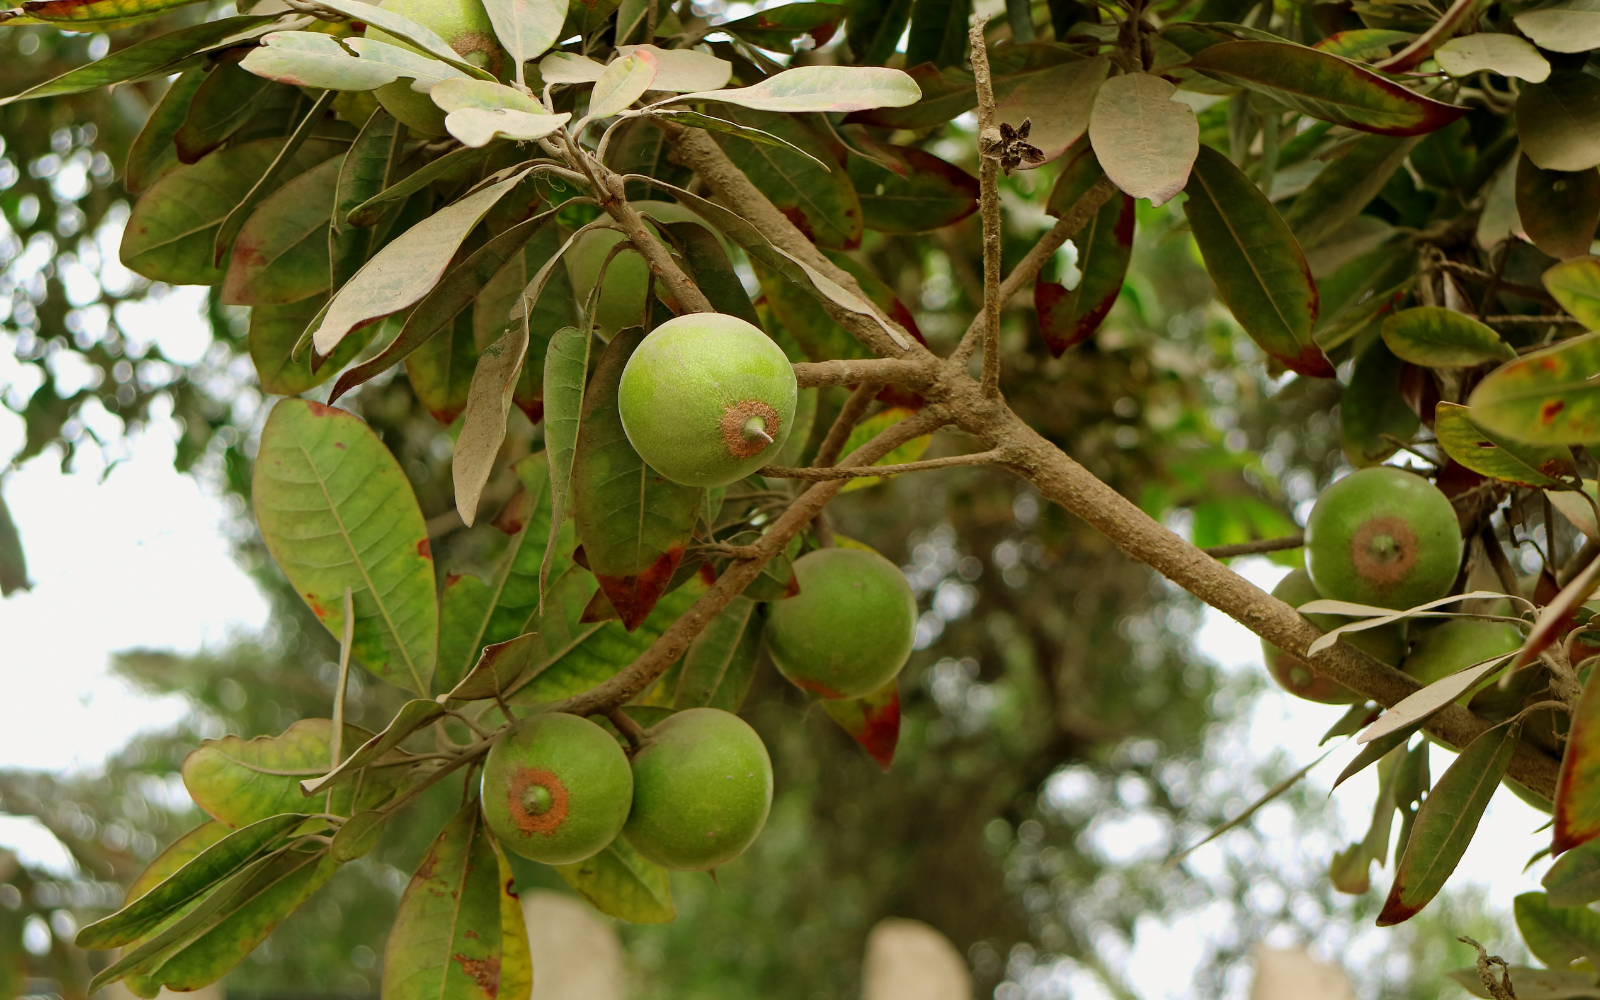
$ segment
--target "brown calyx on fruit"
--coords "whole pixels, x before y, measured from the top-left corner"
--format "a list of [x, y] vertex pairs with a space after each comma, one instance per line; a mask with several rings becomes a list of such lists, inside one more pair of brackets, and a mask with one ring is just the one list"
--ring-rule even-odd
[[528, 834], [553, 834], [563, 823], [567, 814], [568, 793], [560, 779], [550, 770], [543, 768], [521, 768], [513, 774], [506, 793], [510, 818], [519, 829]]
[[747, 458], [759, 454], [775, 439], [780, 426], [780, 418], [776, 410], [762, 401], [751, 399], [728, 406], [720, 423], [724, 443], [735, 458]]
[[1402, 518], [1394, 516], [1381, 516], [1372, 518], [1363, 523], [1352, 538], [1351, 553], [1354, 568], [1361, 578], [1380, 588], [1389, 588], [1404, 581], [1414, 566], [1417, 555], [1417, 540], [1409, 524]]

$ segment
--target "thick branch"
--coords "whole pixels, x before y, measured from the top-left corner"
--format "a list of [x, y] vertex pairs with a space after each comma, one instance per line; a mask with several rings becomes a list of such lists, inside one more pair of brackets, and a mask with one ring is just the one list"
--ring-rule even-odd
[[596, 196], [601, 206], [621, 227], [635, 248], [639, 250], [653, 274], [664, 283], [682, 312], [714, 312], [712, 305], [694, 282], [682, 271], [656, 233], [626, 199], [623, 182], [618, 176], [599, 164], [593, 164], [597, 183]]
[[963, 466], [993, 464], [1003, 460], [1005, 453], [998, 451], [987, 451], [968, 455], [952, 456], [900, 464], [862, 468], [814, 468], [768, 467], [759, 470], [760, 474], [767, 477], [817, 481], [845, 480], [859, 478], [890, 476], [913, 472]]
[[1000, 170], [999, 154], [1003, 146], [1001, 134], [995, 123], [995, 103], [984, 36], [988, 17], [982, 16], [975, 19], [969, 32], [972, 49], [971, 61], [978, 101], [980, 172], [980, 210], [982, 225], [983, 272], [984, 295], [982, 307], [984, 338], [982, 388], [985, 396], [994, 397], [999, 394], [999, 323], [1001, 304], [1001, 264], [1002, 242], [998, 181]]
[[[802, 530], [844, 486], [843, 481], [819, 483], [808, 488], [764, 533], [753, 547], [755, 557], [731, 563], [713, 585], [637, 659], [618, 674], [589, 691], [551, 706], [552, 710], [587, 716], [623, 704], [640, 694], [682, 656], [694, 637], [759, 575], [766, 562], [784, 548], [792, 537]], [[867, 465], [914, 438], [931, 432], [946, 423], [946, 412], [931, 405], [891, 427], [843, 460], [845, 465]]]
[[793, 367], [800, 388], [841, 385], [854, 385], [868, 382], [880, 384], [896, 384], [916, 387], [932, 383], [939, 376], [938, 368], [929, 360], [881, 359], [835, 360], [812, 363], [797, 363]]

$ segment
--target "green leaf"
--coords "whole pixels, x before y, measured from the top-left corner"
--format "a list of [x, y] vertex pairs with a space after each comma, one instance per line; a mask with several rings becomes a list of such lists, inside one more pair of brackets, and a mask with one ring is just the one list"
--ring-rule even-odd
[[571, 887], [604, 914], [633, 923], [665, 923], [673, 921], [676, 915], [671, 896], [670, 876], [667, 870], [643, 858], [619, 835], [610, 845], [593, 857], [574, 864], [554, 866], [556, 870]]
[[763, 616], [759, 612], [757, 603], [742, 595], [733, 599], [700, 633], [689, 646], [679, 670], [672, 706], [676, 710], [708, 706], [736, 713], [742, 704], [753, 678], [760, 641]]
[[[215, 236], [224, 219], [270, 167], [287, 140], [260, 139], [218, 151], [191, 165], [179, 167], [150, 186], [135, 205], [121, 241], [120, 258], [126, 267], [146, 277], [175, 284], [219, 284], [226, 274], [213, 263]], [[336, 143], [315, 139], [306, 141], [279, 176], [283, 182], [329, 159], [341, 150]]]
[[477, 799], [471, 800], [450, 820], [430, 847], [401, 898], [384, 960], [384, 996], [395, 1000], [478, 1000], [495, 995], [502, 954], [501, 884], [497, 854], [484, 823]]
[[341, 598], [346, 587], [353, 589], [356, 612], [352, 656], [378, 676], [426, 696], [433, 669], [437, 629], [433, 563], [425, 525], [409, 483], [398, 462], [368, 425], [349, 413], [309, 401], [290, 399], [277, 403], [262, 430], [253, 491], [254, 510], [265, 544], [294, 588], [335, 637], [342, 632]]
[[[841, 453], [841, 457], [848, 456], [889, 427], [913, 415], [914, 411], [908, 408], [895, 406], [886, 408], [857, 424], [851, 433]], [[931, 434], [918, 437], [898, 447], [872, 465], [887, 465], [908, 463], [920, 460], [931, 442]], [[840, 492], [848, 492], [871, 487], [884, 481], [879, 477], [861, 477], [850, 479]]]
[[[313, 795], [341, 782], [365, 768], [405, 767], [409, 764], [408, 755], [397, 753], [403, 741], [446, 713], [444, 707], [434, 700], [425, 698], [406, 701], [382, 733], [371, 736], [354, 749], [338, 767], [318, 777], [300, 780], [301, 791], [306, 795]], [[392, 779], [381, 779], [392, 783]]]
[[0, 495], [0, 597], [6, 597], [20, 589], [29, 589], [26, 560], [19, 533], [2, 495]]
[[1544, 82], [1550, 72], [1550, 64], [1531, 43], [1512, 34], [1497, 33], [1468, 34], [1452, 39], [1437, 49], [1433, 55], [1440, 68], [1452, 76], [1465, 77], [1484, 70], [1534, 83]]
[[1600, 222], [1600, 172], [1592, 168], [1575, 172], [1543, 170], [1523, 153], [1518, 159], [1515, 178], [1515, 195], [1518, 217], [1529, 239], [1542, 251], [1559, 260], [1587, 255]]
[[590, 566], [610, 602], [630, 631], [638, 627], [652, 611], [676, 570], [695, 527], [703, 490], [668, 481], [645, 464], [628, 440], [617, 407], [617, 393], [624, 365], [645, 334], [639, 327], [619, 332], [602, 353], [585, 396], [572, 467], [572, 500], [574, 515]]
[[184, 122], [173, 136], [180, 161], [191, 164], [218, 147], [247, 123], [254, 114], [271, 82], [248, 72], [231, 62], [220, 62], [209, 73], [194, 95]]
[[330, 288], [341, 287], [365, 264], [372, 247], [374, 234], [372, 228], [353, 225], [346, 219], [352, 211], [382, 193], [397, 143], [404, 141], [404, 134], [395, 118], [379, 107], [367, 120], [342, 162], [336, 186], [329, 230]]
[[840, 13], [846, 13], [846, 37], [849, 49], [859, 64], [883, 64], [896, 54], [899, 41], [908, 26], [914, 0], [851, 0]]
[[1564, 309], [1591, 330], [1600, 330], [1600, 258], [1584, 257], [1556, 264], [1544, 272], [1542, 281], [1546, 289]]
[[1373, 61], [1387, 57], [1393, 45], [1409, 42], [1418, 36], [1412, 32], [1383, 29], [1355, 29], [1340, 31], [1315, 42], [1314, 48], [1347, 59], [1359, 61]]
[[860, 201], [848, 177], [824, 139], [800, 118], [771, 112], [737, 110], [729, 113], [733, 121], [769, 132], [810, 155], [803, 155], [786, 147], [760, 143], [719, 132], [713, 136], [722, 149], [774, 205], [820, 247], [831, 249], [853, 249], [860, 244], [863, 220]]
[[377, 845], [390, 814], [375, 810], [369, 810], [356, 814], [344, 823], [335, 834], [329, 847], [329, 857], [342, 865], [365, 856]]
[[[197, 805], [222, 823], [238, 828], [281, 813], [305, 811], [307, 804], [299, 782], [323, 775], [330, 771], [332, 723], [325, 719], [300, 719], [279, 735], [246, 740], [237, 736], [205, 741], [185, 758], [182, 768], [184, 784]], [[343, 815], [384, 804], [398, 786], [401, 775], [371, 775], [362, 785], [360, 803], [353, 803], [348, 792], [333, 797], [333, 812]], [[351, 751], [368, 741], [374, 734], [347, 723], [342, 746]]]
[[313, 370], [311, 357], [302, 355], [297, 361], [292, 356], [293, 348], [307, 328], [321, 312], [327, 301], [327, 294], [319, 294], [295, 303], [281, 306], [257, 306], [251, 309], [248, 336], [249, 351], [263, 392], [282, 395], [298, 395], [322, 383], [363, 350], [381, 328], [375, 324], [344, 340], [331, 358], [317, 370]]
[[827, 714], [859, 743], [886, 772], [891, 766], [899, 736], [901, 716], [897, 677], [876, 691], [859, 699], [845, 700], [823, 699], [821, 703]]
[[1600, 966], [1600, 914], [1585, 907], [1554, 908], [1544, 892], [1527, 892], [1514, 897], [1514, 912], [1518, 930], [1532, 955], [1552, 968], [1564, 968], [1579, 960], [1587, 960], [1593, 966]]
[[470, 313], [460, 313], [441, 335], [431, 337], [406, 357], [406, 373], [417, 399], [441, 425], [449, 427], [465, 409], [472, 378], [478, 357]]
[[1344, 390], [1339, 411], [1342, 445], [1345, 456], [1358, 468], [1380, 464], [1399, 448], [1395, 441], [1408, 442], [1420, 426], [1419, 418], [1408, 406], [1400, 390], [1402, 361], [1393, 354], [1382, 340], [1374, 340], [1357, 359], [1349, 385]]
[[83, 949], [106, 950], [126, 945], [153, 931], [198, 896], [237, 871], [286, 843], [289, 833], [308, 819], [304, 814], [292, 813], [271, 816], [234, 831], [214, 820], [181, 839], [147, 868], [121, 910], [84, 927], [79, 933], [75, 944]]
[[[569, 7], [568, 0], [485, 0], [484, 7], [498, 40], [514, 64], [519, 66], [544, 54], [559, 38]], [[519, 83], [523, 80], [520, 71], [516, 78]]]
[[543, 379], [545, 441], [549, 459], [552, 506], [550, 537], [539, 576], [539, 591], [541, 595], [550, 576], [555, 546], [555, 534], [565, 520], [571, 498], [573, 465], [581, 425], [591, 339], [588, 333], [569, 326], [558, 331], [551, 337], [546, 355]]
[[489, 209], [523, 177], [525, 170], [485, 186], [431, 215], [388, 244], [338, 291], [321, 324], [311, 339], [317, 354], [327, 356], [351, 330], [416, 304], [428, 294], [443, 276], [460, 245]]
[[1040, 331], [1051, 354], [1059, 358], [1064, 351], [1091, 336], [1098, 328], [1120, 295], [1132, 253], [1137, 203], [1131, 195], [1122, 194], [1108, 200], [1073, 240], [1080, 249], [1077, 266], [1081, 273], [1077, 284], [1070, 290], [1058, 283], [1041, 279], [1035, 284], [1034, 298]]
[[1578, 70], [1555, 71], [1545, 82], [1525, 85], [1517, 102], [1516, 127], [1525, 155], [1542, 169], [1562, 171], [1586, 170], [1600, 164], [1600, 80]]
[[1600, 684], [1594, 680], [1595, 674], [1592, 670], [1571, 717], [1567, 742], [1558, 777], [1554, 809], [1552, 852], [1558, 855], [1600, 837]]
[[1600, 439], [1600, 385], [1590, 377], [1600, 369], [1600, 334], [1589, 334], [1562, 342], [1556, 346], [1528, 354], [1493, 371], [1475, 388], [1468, 400], [1476, 422], [1489, 432], [1518, 441], [1544, 445], [1579, 444]]
[[815, 112], [847, 112], [888, 107], [903, 107], [921, 100], [921, 90], [909, 75], [899, 70], [879, 67], [827, 65], [808, 65], [786, 69], [748, 87], [698, 92], [682, 96], [683, 101], [706, 101], [732, 104], [752, 110], [788, 114]]
[[1196, 240], [1218, 293], [1245, 331], [1265, 351], [1289, 369], [1308, 376], [1333, 378], [1333, 368], [1311, 337], [1319, 306], [1316, 288], [1304, 256], [1287, 223], [1255, 185], [1223, 155], [1210, 147], [1202, 147], [1189, 180], [1185, 208]]
[[844, 5], [826, 2], [801, 2], [769, 7], [757, 13], [719, 25], [719, 30], [730, 33], [751, 44], [770, 51], [791, 54], [794, 50], [794, 42], [803, 35], [809, 37], [813, 47], [819, 47], [829, 42], [846, 14]]
[[138, 194], [180, 164], [173, 137], [187, 115], [189, 104], [206, 77], [201, 69], [189, 69], [173, 80], [152, 111], [129, 149], [123, 172], [123, 185], [130, 194]]
[[344, 156], [335, 156], [292, 179], [260, 203], [234, 239], [231, 259], [221, 292], [223, 303], [246, 305], [286, 305], [328, 290], [330, 280], [328, 227]]
[[967, 32], [972, 0], [914, 0], [911, 10], [905, 60], [907, 67], [929, 62], [939, 66], [956, 66], [964, 62], [968, 41]]
[[1600, 4], [1593, 0], [1557, 0], [1521, 10], [1512, 17], [1516, 26], [1541, 48], [1554, 52], [1569, 53], [1586, 52], [1600, 46]]
[[[372, 57], [362, 59], [338, 39], [322, 31], [275, 32], [264, 37], [261, 46], [252, 50], [241, 63], [242, 70], [258, 78], [301, 87], [340, 91], [371, 91], [402, 78], [405, 66], [398, 61], [382, 59], [391, 50], [406, 52], [400, 59], [426, 64], [434, 62], [426, 57], [390, 46], [372, 49]], [[431, 76], [454, 72], [440, 63], [423, 70]]]
[[873, 147], [874, 160], [853, 152], [847, 156], [847, 174], [858, 195], [865, 228], [887, 233], [917, 233], [928, 232], [958, 222], [978, 210], [979, 181], [964, 170], [916, 147], [880, 145]]
[[[493, 76], [485, 70], [465, 60], [444, 39], [427, 27], [392, 10], [374, 6], [361, 0], [329, 0], [325, 3], [318, 0], [319, 5], [335, 11], [404, 42], [471, 77], [486, 80], [493, 80]], [[360, 41], [369, 44], [376, 40], [369, 37]], [[352, 44], [359, 51], [363, 51], [362, 47]]]
[[1378, 927], [1402, 923], [1425, 907], [1443, 886], [1465, 852], [1492, 795], [1506, 771], [1517, 744], [1522, 726], [1516, 723], [1487, 730], [1466, 747], [1437, 782], [1420, 807], [1388, 897], [1377, 920]]
[[1548, 895], [1549, 905], [1556, 907], [1582, 907], [1600, 898], [1600, 840], [1591, 840], [1567, 851], [1557, 858], [1541, 881]]
[[197, 53], [221, 44], [254, 38], [279, 21], [277, 15], [262, 16], [235, 16], [190, 26], [128, 46], [97, 61], [70, 71], [4, 99], [1, 103], [44, 97], [79, 93], [126, 82], [175, 73], [187, 67], [179, 65]]
[[[288, 178], [295, 175], [289, 170], [294, 158], [305, 141], [322, 122], [335, 96], [332, 91], [323, 91], [316, 96], [307, 112], [296, 126], [272, 163], [246, 194], [225, 216], [216, 233], [213, 245], [213, 263], [219, 265], [228, 255], [231, 246], [255, 208]], [[279, 96], [288, 96], [280, 91]]]
[[25, 0], [19, 12], [23, 16], [10, 18], [2, 22], [8, 25], [19, 25], [47, 23], [90, 29], [104, 25], [113, 28], [142, 21], [194, 2], [196, 0]]
[[501, 337], [481, 351], [473, 375], [452, 462], [452, 470], [457, 511], [469, 528], [475, 521], [481, 494], [505, 439], [506, 425], [513, 394], [526, 358], [529, 336], [527, 323], [513, 323], [508, 325]]
[[588, 118], [597, 120], [611, 117], [626, 109], [642, 96], [655, 79], [657, 68], [655, 56], [647, 51], [637, 51], [609, 63], [594, 84], [591, 92]]
[[1441, 401], [1435, 408], [1435, 434], [1440, 446], [1452, 459], [1469, 469], [1489, 477], [1531, 488], [1564, 488], [1563, 480], [1577, 474], [1571, 450], [1561, 445], [1532, 446], [1492, 436], [1475, 423], [1469, 407]]
[[1174, 100], [1176, 88], [1168, 81], [1146, 73], [1130, 73], [1111, 78], [1098, 88], [1088, 124], [1089, 136], [1104, 172], [1126, 193], [1136, 198], [1147, 198], [1155, 205], [1163, 204], [1183, 189], [1198, 151], [1199, 126], [1190, 107]]
[[[1600, 986], [1596, 986], [1592, 973], [1557, 969], [1545, 969], [1511, 965], [1504, 970], [1511, 980], [1519, 1000], [1589, 1000], [1600, 996]], [[1488, 999], [1492, 997], [1483, 984], [1476, 968], [1446, 972], [1448, 977], [1473, 996]]]
[[492, 150], [486, 148], [461, 147], [445, 154], [378, 193], [348, 212], [346, 218], [350, 225], [360, 227], [373, 225], [380, 219], [391, 204], [402, 201], [436, 181], [449, 180], [459, 176], [486, 159]]
[[1290, 205], [1283, 218], [1303, 248], [1314, 248], [1355, 218], [1390, 180], [1419, 140], [1384, 136], [1368, 136], [1360, 139], [1345, 154], [1324, 167]]
[[1492, 328], [1463, 313], [1441, 307], [1421, 306], [1396, 312], [1383, 322], [1382, 338], [1392, 352], [1404, 361], [1430, 368], [1471, 368], [1487, 362], [1513, 360], [1518, 354]]
[[1374, 72], [1325, 52], [1285, 42], [1246, 40], [1215, 44], [1193, 55], [1187, 66], [1222, 82], [1252, 90], [1311, 117], [1367, 132], [1395, 136], [1419, 135], [1439, 129], [1461, 116], [1465, 109], [1426, 98]]

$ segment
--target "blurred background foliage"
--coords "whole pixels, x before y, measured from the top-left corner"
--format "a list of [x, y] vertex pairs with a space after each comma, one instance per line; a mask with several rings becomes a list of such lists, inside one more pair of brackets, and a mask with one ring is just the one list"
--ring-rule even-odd
[[[905, 724], [894, 768], [885, 776], [826, 716], [765, 668], [744, 711], [773, 751], [778, 793], [766, 834], [718, 878], [676, 874], [677, 923], [621, 928], [639, 1000], [755, 996], [786, 1000], [855, 997], [866, 930], [889, 914], [925, 920], [945, 933], [969, 956], [978, 997], [1136, 996], [1123, 977], [1139, 927], [1179, 925], [1204, 955], [1194, 997], [1241, 995], [1254, 941], [1305, 941], [1344, 959], [1368, 996], [1438, 996], [1440, 969], [1470, 964], [1456, 934], [1507, 939], [1470, 890], [1374, 943], [1375, 896], [1335, 896], [1324, 874], [1335, 843], [1332, 807], [1318, 795], [1294, 792], [1182, 868], [1163, 863], [1304, 761], [1253, 757], [1242, 728], [1265, 675], [1222, 672], [1194, 649], [1202, 607], [1121, 555], [1110, 542], [1004, 475], [957, 468], [848, 493], [829, 508], [837, 532], [865, 540], [907, 568], [923, 610], [916, 653], [901, 682]], [[12, 465], [49, 455], [67, 468], [88, 447], [115, 464], [130, 433], [151, 420], [176, 422], [178, 464], [233, 500], [238, 557], [274, 601], [267, 632], [193, 657], [143, 649], [120, 656], [115, 672], [147, 692], [183, 694], [193, 711], [178, 727], [141, 736], [91, 774], [0, 773], [0, 813], [37, 818], [72, 852], [76, 875], [27, 869], [0, 855], [0, 994], [82, 995], [90, 966], [68, 943], [77, 925], [103, 913], [158, 849], [200, 821], [176, 774], [182, 758], [203, 737], [276, 734], [296, 719], [328, 713], [336, 649], [265, 556], [246, 513], [250, 457], [264, 407], [242, 339], [244, 310], [204, 302], [212, 339], [195, 357], [173, 358], [124, 330], [124, 309], [195, 309], [194, 300], [121, 269], [115, 253], [129, 204], [116, 175], [163, 83], [0, 106], [0, 356], [0, 400], [27, 422], [26, 444]], [[1283, 534], [1341, 464], [1334, 383], [1281, 377], [1217, 304], [1179, 208], [1141, 205], [1136, 246], [1122, 297], [1096, 337], [1058, 360], [1043, 349], [1033, 310], [1015, 302], [1004, 317], [1007, 396], [1022, 415], [1096, 474], [1203, 546]], [[227, 980], [231, 995], [375, 995], [383, 938], [409, 872], [463, 791], [445, 782], [367, 858], [350, 865]], [[930, 235], [870, 234], [854, 256], [893, 286], [936, 351], [950, 350], [981, 299], [976, 217]], [[416, 402], [408, 382], [389, 373], [348, 400], [402, 459], [427, 515], [449, 515], [449, 436]], [[11, 94], [107, 51], [107, 36], [26, 27], [0, 33], [0, 89]], [[1018, 258], [1046, 227], [1052, 169], [1005, 180], [1007, 259]], [[401, 699], [395, 689], [354, 683], [350, 721], [380, 727]], [[928, 148], [976, 173], [971, 122], [964, 118], [926, 137]], [[444, 535], [439, 565], [461, 572], [483, 557], [480, 534]], [[513, 447], [538, 448], [540, 429], [515, 416]], [[554, 877], [528, 864], [523, 883], [564, 889]], [[929, 455], [961, 450], [963, 442], [939, 439]], [[18, 524], [22, 540], [58, 526]], [[118, 46], [149, 29], [118, 31]], [[177, 16], [205, 19], [203, 4]]]

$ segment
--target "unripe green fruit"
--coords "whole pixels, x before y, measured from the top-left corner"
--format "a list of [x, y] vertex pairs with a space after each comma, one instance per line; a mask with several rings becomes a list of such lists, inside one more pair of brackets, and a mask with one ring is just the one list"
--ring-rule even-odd
[[[481, 0], [382, 0], [381, 8], [404, 16], [434, 31], [465, 61], [500, 76], [508, 61]], [[399, 79], [378, 89], [375, 94], [381, 106], [416, 134], [445, 136], [445, 112], [433, 103], [429, 95], [412, 90], [410, 79]], [[369, 26], [366, 37], [413, 51], [420, 51], [409, 43]]]
[[667, 479], [689, 486], [715, 487], [733, 483], [755, 472], [780, 452], [792, 428], [797, 398], [797, 386], [792, 367], [783, 351], [758, 328], [736, 317], [709, 312], [678, 316], [651, 331], [630, 356], [619, 384], [619, 411], [627, 438], [644, 461]]
[[[608, 229], [596, 229], [585, 233], [578, 238], [564, 258], [579, 309], [584, 309], [604, 265], [605, 279], [595, 310], [596, 328], [602, 339], [609, 341], [619, 330], [645, 323], [650, 273], [643, 257], [632, 249], [619, 252], [606, 266], [606, 260], [614, 246], [627, 240], [622, 233]], [[679, 203], [648, 200], [630, 203], [635, 210], [664, 224], [692, 222], [705, 226], [704, 220], [690, 209]], [[712, 230], [727, 252], [727, 241]]]
[[1306, 566], [1319, 593], [1326, 598], [1403, 610], [1445, 596], [1454, 582], [1462, 557], [1462, 541], [1456, 513], [1444, 494], [1424, 479], [1388, 465], [1362, 469], [1329, 486], [1317, 500], [1306, 527]]
[[767, 750], [754, 730], [734, 714], [711, 708], [698, 708], [676, 713], [647, 732], [645, 743], [633, 756], [633, 804], [624, 831], [629, 843], [647, 859], [674, 870], [707, 870], [725, 863], [740, 855], [755, 839], [764, 825], [772, 799], [773, 775]]
[[[1272, 676], [1287, 692], [1307, 700], [1327, 704], [1351, 704], [1365, 699], [1328, 677], [1315, 673], [1305, 661], [1262, 639], [1263, 657]], [[1341, 640], [1392, 666], [1399, 666], [1406, 652], [1405, 623], [1397, 622], [1389, 625], [1344, 634]], [[1295, 570], [1283, 578], [1271, 594], [1294, 608], [1321, 597], [1305, 570]], [[1337, 615], [1305, 614], [1306, 618], [1322, 630], [1329, 631], [1354, 620]]]
[[[1403, 664], [1404, 671], [1426, 686], [1466, 668], [1496, 656], [1513, 652], [1520, 648], [1523, 642], [1523, 633], [1511, 624], [1470, 619], [1457, 619], [1446, 621], [1421, 634]], [[1492, 676], [1483, 680], [1455, 701], [1466, 706], [1477, 690], [1494, 683], [1499, 674], [1498, 669]]]
[[799, 594], [773, 604], [766, 635], [769, 653], [782, 674], [798, 686], [830, 699], [859, 698], [879, 689], [898, 674], [912, 651], [917, 615], [915, 598], [901, 569], [878, 554], [849, 547], [816, 550], [795, 561], [792, 568], [799, 584]]
[[633, 776], [625, 754], [612, 736], [590, 720], [564, 713], [548, 713], [528, 717], [492, 746], [485, 760], [482, 779], [482, 807], [489, 828], [504, 847], [529, 859], [549, 864], [575, 863], [599, 852], [613, 840], [626, 822], [633, 795]]

